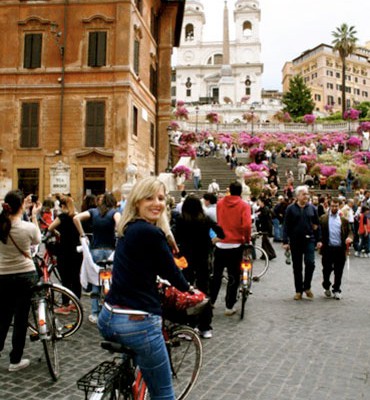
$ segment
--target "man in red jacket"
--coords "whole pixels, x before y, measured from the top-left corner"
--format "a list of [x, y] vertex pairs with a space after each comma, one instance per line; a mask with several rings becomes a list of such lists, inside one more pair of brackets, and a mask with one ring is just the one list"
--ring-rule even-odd
[[214, 271], [211, 286], [211, 303], [215, 304], [220, 289], [224, 269], [226, 266], [228, 273], [228, 283], [225, 301], [226, 301], [225, 315], [233, 315], [236, 311], [235, 306], [240, 279], [240, 267], [243, 251], [243, 243], [250, 243], [252, 223], [250, 205], [241, 199], [242, 185], [238, 182], [232, 182], [229, 187], [230, 195], [225, 197], [218, 201], [217, 206], [217, 217], [218, 225], [222, 227], [225, 235], [224, 239], [216, 243], [214, 263]]

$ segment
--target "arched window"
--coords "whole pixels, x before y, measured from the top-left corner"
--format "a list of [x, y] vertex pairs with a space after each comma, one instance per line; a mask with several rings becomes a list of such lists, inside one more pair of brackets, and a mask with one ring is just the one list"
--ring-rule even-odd
[[185, 39], [186, 41], [193, 40], [194, 38], [194, 26], [191, 24], [187, 24], [185, 28]]
[[243, 36], [251, 36], [252, 32], [252, 25], [250, 21], [245, 21], [243, 24]]
[[207, 62], [208, 65], [222, 65], [223, 61], [223, 55], [221, 54], [215, 54], [211, 56], [210, 56]]

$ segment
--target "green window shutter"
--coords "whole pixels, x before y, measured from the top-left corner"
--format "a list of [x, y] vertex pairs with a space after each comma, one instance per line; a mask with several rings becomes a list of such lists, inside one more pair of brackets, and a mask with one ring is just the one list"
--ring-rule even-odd
[[107, 37], [107, 33], [105, 32], [98, 32], [97, 49], [97, 58], [96, 62], [97, 66], [105, 66], [106, 64], [106, 49]]
[[31, 68], [32, 50], [32, 34], [26, 34], [24, 40], [24, 68]]
[[39, 143], [39, 103], [22, 103], [21, 130], [21, 135], [20, 146], [23, 148], [29, 148], [38, 147]]
[[137, 76], [138, 74], [139, 76], [139, 66], [140, 48], [140, 42], [137, 40], [135, 40], [134, 43], [134, 70]]
[[42, 39], [42, 34], [35, 34], [33, 35], [32, 52], [32, 59], [31, 68], [40, 68], [41, 66], [41, 59]]
[[89, 35], [88, 57], [88, 66], [92, 66], [92, 67], [96, 66], [96, 57], [97, 37], [97, 32], [90, 32]]
[[105, 143], [105, 102], [100, 102], [95, 101], [93, 102], [87, 102], [86, 115], [86, 147], [104, 147]]

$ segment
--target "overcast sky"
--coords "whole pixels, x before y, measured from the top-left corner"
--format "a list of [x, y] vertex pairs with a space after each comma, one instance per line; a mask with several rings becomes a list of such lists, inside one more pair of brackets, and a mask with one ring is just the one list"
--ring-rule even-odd
[[[303, 51], [313, 48], [321, 43], [331, 44], [333, 38], [331, 32], [343, 23], [355, 27], [360, 45], [370, 40], [370, 0], [259, 0], [261, 12], [260, 35], [262, 49], [261, 60], [264, 65], [262, 84], [264, 89], [276, 89], [281, 90], [281, 71], [285, 61], [290, 61], [300, 55]], [[204, 36], [205, 40], [222, 40], [222, 19], [224, 4], [224, 0], [202, 0], [205, 9], [206, 21]], [[228, 4], [230, 19], [230, 39], [234, 39], [233, 22], [233, 13], [235, 0], [228, 0]], [[215, 26], [220, 26], [220, 29], [215, 29]]]

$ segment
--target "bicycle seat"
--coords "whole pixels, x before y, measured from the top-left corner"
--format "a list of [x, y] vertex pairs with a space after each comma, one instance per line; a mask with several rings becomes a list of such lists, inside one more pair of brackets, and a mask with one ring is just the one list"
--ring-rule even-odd
[[106, 260], [102, 260], [95, 263], [98, 265], [98, 266], [103, 268], [110, 267], [113, 265], [113, 260], [108, 259]]
[[116, 342], [106, 341], [102, 341], [101, 343], [101, 347], [106, 350], [107, 350], [112, 353], [124, 353], [130, 356], [130, 357], [134, 357], [135, 356], [135, 352], [124, 345]]

